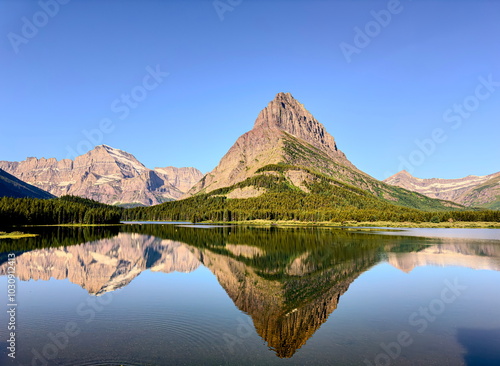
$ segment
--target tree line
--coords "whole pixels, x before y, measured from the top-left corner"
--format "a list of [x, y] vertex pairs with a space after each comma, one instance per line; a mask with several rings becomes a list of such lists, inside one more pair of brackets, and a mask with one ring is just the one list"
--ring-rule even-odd
[[2, 226], [19, 225], [36, 225], [71, 224], [75, 223], [84, 224], [120, 224], [122, 209], [113, 206], [102, 204], [92, 200], [71, 196], [65, 196], [60, 198], [52, 199], [21, 198], [3, 197], [0, 198], [0, 222]]
[[197, 222], [206, 221], [216, 222], [245, 221], [261, 219], [270, 221], [287, 220], [310, 222], [380, 221], [409, 222], [481, 221], [500, 222], [500, 210], [472, 210], [424, 211], [394, 204], [376, 197], [356, 187], [320, 180], [306, 184], [307, 193], [290, 184], [280, 176], [263, 175], [251, 177], [246, 181], [236, 184], [237, 188], [251, 186], [264, 189], [265, 193], [257, 197], [242, 199], [229, 199], [224, 195], [235, 188], [223, 188], [208, 194], [200, 194], [183, 200], [167, 202], [156, 206], [130, 208], [126, 209], [101, 203], [88, 199], [70, 196], [53, 199], [16, 198], [4, 197], [0, 198], [0, 225], [6, 226], [15, 225], [93, 224], [118, 224], [121, 220], [126, 221], [148, 220], [155, 221], [164, 220]]
[[157, 206], [133, 208], [124, 211], [122, 217], [125, 221], [148, 220], [158, 221], [163, 220], [199, 222], [203, 221], [222, 222], [257, 220], [291, 220], [311, 222], [326, 222], [360, 221], [429, 222], [462, 221], [485, 221], [496, 222], [500, 221], [500, 211], [484, 210], [449, 211], [423, 211], [395, 205], [381, 203], [377, 206], [369, 202], [354, 202], [342, 206], [342, 198], [336, 197], [327, 197], [317, 194], [302, 194], [298, 192], [284, 194], [280, 193], [267, 193], [256, 198], [238, 199], [228, 199], [222, 196], [216, 197], [205, 195], [201, 195], [178, 201], [168, 202]]
[[[291, 184], [282, 174], [291, 167], [285, 166], [270, 166], [269, 168], [280, 175], [270, 175], [261, 170], [259, 175], [253, 176], [244, 181], [229, 187], [218, 189], [207, 194], [199, 194], [183, 200], [167, 202], [156, 206], [131, 208], [124, 211], [121, 217], [125, 220], [168, 220], [179, 221], [184, 220], [194, 222], [209, 221], [216, 222], [259, 220], [291, 220], [311, 222], [328, 221], [336, 222], [355, 221], [431, 222], [458, 221], [500, 221], [500, 211], [480, 210], [436, 209], [425, 211], [410, 207], [377, 197], [366, 191], [314, 172], [310, 172], [314, 177], [313, 181], [303, 183], [308, 193]], [[226, 194], [237, 188], [252, 187], [266, 191], [258, 197], [240, 199], [227, 199]]]

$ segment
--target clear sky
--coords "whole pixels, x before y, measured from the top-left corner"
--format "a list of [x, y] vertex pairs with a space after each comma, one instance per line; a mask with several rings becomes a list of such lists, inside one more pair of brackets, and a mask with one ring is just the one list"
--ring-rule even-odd
[[259, 112], [279, 92], [288, 92], [305, 105], [336, 139], [338, 146], [357, 167], [381, 180], [405, 167], [418, 177], [458, 178], [469, 174], [484, 175], [500, 171], [500, 38], [500, 1], [378, 1], [244, 0], [154, 1], [44, 0], [40, 1], [0, 0], [0, 160], [22, 160], [29, 156], [65, 158], [102, 143], [130, 152], [148, 167], [167, 166], [193, 166], [205, 172], [213, 169], [238, 136], [251, 129]]

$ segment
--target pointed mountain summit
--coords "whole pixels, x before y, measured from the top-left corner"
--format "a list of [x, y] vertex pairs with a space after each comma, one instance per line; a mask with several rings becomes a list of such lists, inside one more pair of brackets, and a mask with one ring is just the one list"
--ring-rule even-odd
[[[239, 137], [235, 143], [220, 161], [216, 168], [204, 176], [183, 198], [200, 194], [221, 195], [231, 199], [238, 198], [250, 198], [273, 192], [283, 192], [287, 190], [309, 194], [314, 192], [324, 194], [328, 191], [342, 200], [347, 205], [356, 205], [352, 189], [358, 188], [355, 194], [364, 202], [377, 198], [384, 201], [414, 208], [437, 209], [458, 205], [437, 201], [379, 181], [355, 167], [338, 147], [333, 136], [328, 133], [323, 125], [300, 103], [289, 93], [279, 93], [259, 114], [252, 129]], [[368, 197], [361, 199], [359, 195]]]
[[[374, 179], [356, 168], [337, 147], [334, 138], [328, 133], [323, 125], [315, 119], [311, 113], [289, 93], [280, 93], [259, 113], [252, 130], [242, 135], [229, 150], [214, 170], [209, 173], [189, 191], [186, 197], [201, 192], [205, 193], [240, 182], [255, 174], [262, 167], [273, 164], [289, 164], [306, 166], [339, 178], [357, 175], [361, 175], [367, 179]], [[349, 183], [353, 179], [346, 179]]]
[[325, 129], [323, 125], [317, 121], [311, 113], [289, 93], [279, 93], [260, 113], [257, 118], [254, 125], [254, 129], [264, 128], [271, 129], [275, 128], [284, 132], [288, 133], [309, 143], [319, 149], [323, 150], [333, 158], [345, 159], [345, 155], [338, 150], [334, 139]]

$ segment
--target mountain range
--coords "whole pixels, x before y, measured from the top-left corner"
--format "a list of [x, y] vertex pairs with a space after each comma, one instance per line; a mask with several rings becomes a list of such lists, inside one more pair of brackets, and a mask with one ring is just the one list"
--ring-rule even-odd
[[447, 200], [455, 202], [468, 207], [482, 207], [492, 209], [500, 209], [500, 172], [484, 176], [478, 176], [470, 175], [466, 177], [458, 179], [437, 179], [439, 178], [425, 179], [417, 178], [413, 176], [405, 170], [400, 172], [384, 180], [386, 183], [420, 193], [432, 198]]
[[202, 177], [202, 173], [194, 168], [179, 168], [171, 167], [148, 169], [132, 155], [124, 151], [104, 145], [99, 145], [87, 153], [77, 157], [73, 160], [65, 159], [59, 161], [54, 158], [47, 159], [30, 157], [23, 161], [19, 162], [0, 161], [0, 168], [21, 180], [46, 191], [55, 196], [72, 195], [88, 198], [104, 203], [118, 204], [154, 205], [170, 200], [178, 199], [186, 192]]
[[39, 159], [31, 157], [21, 162], [0, 161], [0, 168], [22, 181], [46, 191], [55, 196], [72, 195], [88, 198], [104, 203], [122, 205], [127, 207], [156, 205], [169, 201], [205, 195], [230, 199], [266, 198], [266, 194], [284, 193], [289, 197], [301, 193], [309, 198], [314, 194], [321, 194], [320, 200], [332, 208], [340, 206], [386, 210], [391, 208], [387, 204], [429, 211], [436, 211], [471, 207], [500, 208], [500, 173], [480, 177], [474, 176], [453, 180], [415, 178], [403, 171], [383, 181], [379, 181], [356, 167], [338, 147], [336, 141], [305, 107], [289, 93], [278, 93], [274, 99], [259, 113], [251, 130], [240, 136], [212, 171], [204, 175], [196, 168], [178, 168], [172, 167], [148, 169], [131, 154], [105, 145], [100, 145], [73, 160]]

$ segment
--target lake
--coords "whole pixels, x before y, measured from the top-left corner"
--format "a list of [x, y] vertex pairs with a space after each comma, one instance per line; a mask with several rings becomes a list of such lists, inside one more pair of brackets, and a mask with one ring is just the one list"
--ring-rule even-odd
[[[194, 225], [170, 223], [153, 224], [147, 223], [111, 227], [34, 227], [22, 229], [39, 237], [0, 241], [0, 288], [3, 308], [0, 312], [0, 356], [2, 365], [466, 365], [500, 365], [500, 229], [423, 229], [367, 231], [363, 229], [297, 228]], [[15, 256], [15, 312], [7, 313], [13, 307], [8, 297], [9, 252]], [[15, 359], [8, 357], [10, 332], [7, 328], [13, 314], [15, 325]]]

